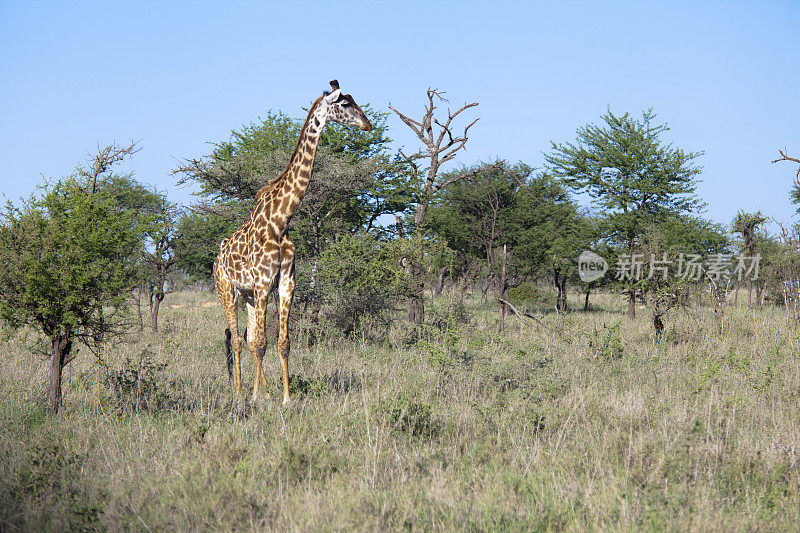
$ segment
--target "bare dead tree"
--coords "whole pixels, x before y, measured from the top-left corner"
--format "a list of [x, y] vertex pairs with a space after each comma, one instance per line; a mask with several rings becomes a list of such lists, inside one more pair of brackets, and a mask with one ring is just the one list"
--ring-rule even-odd
[[[465, 111], [479, 104], [476, 102], [468, 103], [453, 111], [448, 108], [446, 119], [441, 120], [435, 116], [438, 102], [448, 102], [444, 97], [445, 92], [428, 87], [425, 110], [420, 120], [413, 119], [399, 111], [390, 104], [389, 108], [412, 130], [422, 143], [423, 148], [408, 156], [401, 151], [402, 157], [406, 159], [415, 177], [423, 177], [417, 196], [414, 219], [413, 238], [420, 238], [428, 207], [433, 196], [450, 185], [470, 175], [470, 173], [454, 173], [447, 175], [439, 175], [440, 168], [455, 157], [458, 151], [465, 148], [468, 138], [468, 130], [480, 119], [477, 118], [465, 126], [461, 134], [454, 134], [453, 121]], [[422, 257], [414, 257], [409, 263], [411, 283], [415, 286], [409, 288], [411, 296], [408, 303], [408, 318], [413, 323], [421, 323], [424, 315], [423, 289], [424, 289]]]
[[[443, 178], [439, 174], [440, 167], [454, 158], [458, 151], [465, 148], [468, 138], [468, 130], [480, 119], [477, 118], [467, 125], [460, 136], [453, 134], [453, 121], [463, 112], [470, 108], [478, 106], [477, 102], [465, 104], [454, 112], [449, 109], [447, 118], [443, 123], [434, 116], [437, 102], [449, 102], [443, 96], [446, 92], [428, 88], [427, 93], [428, 102], [425, 107], [425, 113], [420, 121], [412, 119], [389, 104], [389, 108], [415, 133], [425, 147], [410, 156], [400, 153], [409, 163], [416, 174], [425, 174], [420, 196], [415, 212], [415, 232], [422, 226], [431, 196], [466, 176], [458, 174], [453, 174]], [[416, 161], [426, 161], [424, 166], [419, 165]]]

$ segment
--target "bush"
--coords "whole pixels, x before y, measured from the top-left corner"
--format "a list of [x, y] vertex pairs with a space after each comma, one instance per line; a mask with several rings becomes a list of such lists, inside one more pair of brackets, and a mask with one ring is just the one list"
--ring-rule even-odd
[[509, 297], [511, 301], [528, 302], [535, 302], [543, 299], [544, 295], [534, 282], [525, 282], [517, 286], [509, 289]]
[[369, 235], [355, 236], [348, 235], [329, 246], [322, 254], [320, 262], [320, 279], [322, 283], [322, 292], [329, 305], [325, 312], [325, 317], [333, 323], [335, 327], [346, 334], [351, 334], [369, 317], [375, 322], [382, 320], [384, 324], [388, 323], [388, 312], [394, 308], [394, 301], [403, 285], [404, 273], [400, 264], [398, 251], [392, 242], [382, 242]]

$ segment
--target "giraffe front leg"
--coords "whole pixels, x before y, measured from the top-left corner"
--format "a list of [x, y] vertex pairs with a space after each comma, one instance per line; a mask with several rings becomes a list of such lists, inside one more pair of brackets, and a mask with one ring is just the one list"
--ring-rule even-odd
[[278, 348], [281, 361], [283, 392], [283, 404], [289, 403], [289, 378], [288, 363], [290, 348], [290, 341], [288, 335], [288, 323], [295, 285], [294, 272], [294, 244], [286, 236], [281, 244], [281, 267], [279, 287], [279, 331]]
[[[246, 308], [248, 315], [248, 324], [246, 332], [248, 347], [254, 362], [254, 398], [257, 394], [255, 382], [256, 380], [261, 387], [266, 387], [267, 383], [263, 369], [263, 359], [266, 347], [266, 337], [263, 344], [258, 344], [256, 334], [259, 329], [256, 309], [254, 305], [246, 304]], [[271, 396], [267, 391], [266, 396]]]
[[[248, 317], [247, 340], [248, 344], [248, 348], [254, 360], [254, 371], [253, 400], [258, 399], [259, 388], [267, 386], [262, 364], [266, 349], [266, 338], [264, 329], [267, 303], [268, 298], [265, 296], [255, 300], [254, 305], [247, 305]], [[267, 391], [266, 396], [270, 396]]]

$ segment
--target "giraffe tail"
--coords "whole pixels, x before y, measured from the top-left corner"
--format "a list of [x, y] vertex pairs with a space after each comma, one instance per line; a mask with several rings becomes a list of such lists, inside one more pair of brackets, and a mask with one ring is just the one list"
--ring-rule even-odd
[[225, 341], [226, 359], [228, 375], [230, 381], [233, 381], [233, 358], [231, 342], [232, 335], [230, 329], [226, 327], [225, 332]]

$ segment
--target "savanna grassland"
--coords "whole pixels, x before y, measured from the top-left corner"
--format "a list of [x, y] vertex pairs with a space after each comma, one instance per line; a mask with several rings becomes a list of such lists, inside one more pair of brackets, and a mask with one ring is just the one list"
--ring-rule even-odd
[[[0, 375], [0, 530], [130, 529], [137, 530], [237, 529], [252, 530], [553, 530], [614, 529], [687, 530], [795, 530], [800, 522], [800, 332], [789, 325], [781, 308], [729, 307], [723, 336], [717, 335], [711, 308], [669, 314], [663, 340], [656, 344], [646, 308], [633, 323], [624, 318], [622, 297], [601, 294], [590, 312], [573, 311], [560, 323], [554, 314], [543, 313], [540, 324], [523, 328], [513, 315], [498, 335], [496, 306], [471, 297], [464, 308], [453, 294], [426, 305], [426, 325], [415, 333], [399, 321], [383, 333], [373, 327], [352, 339], [295, 325], [291, 364], [293, 400], [289, 406], [280, 405], [279, 364], [271, 341], [265, 365], [273, 400], [238, 400], [230, 391], [223, 354], [223, 318], [210, 293], [168, 294], [159, 333], [130, 334], [122, 343], [106, 346], [101, 362], [85, 348], [64, 370], [64, 408], [54, 420], [46, 412], [47, 365], [32, 334], [5, 337]], [[249, 396], [254, 367], [245, 347], [242, 370]]]

